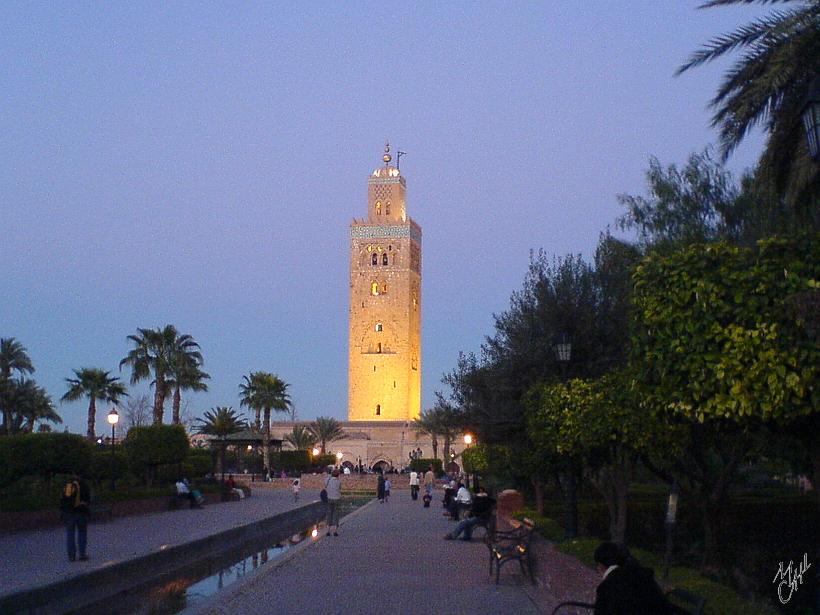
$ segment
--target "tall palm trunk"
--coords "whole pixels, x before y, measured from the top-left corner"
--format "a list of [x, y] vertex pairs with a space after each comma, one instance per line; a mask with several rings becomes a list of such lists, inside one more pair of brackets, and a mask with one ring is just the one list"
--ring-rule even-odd
[[166, 393], [166, 384], [164, 379], [164, 375], [157, 375], [155, 388], [153, 415], [153, 422], [155, 425], [163, 423], [164, 404]]
[[438, 459], [437, 450], [438, 452], [438, 440], [436, 434], [431, 434], [432, 445], [433, 453], [433, 457], [434, 459]]
[[444, 433], [443, 454], [443, 463], [446, 471], [446, 466], [450, 460], [450, 455], [451, 437], [449, 433]]
[[270, 436], [270, 418], [271, 408], [264, 408], [264, 420], [263, 443], [263, 464], [267, 473], [270, 469], [269, 458]]
[[255, 427], [257, 431], [260, 430], [261, 426], [261, 409], [256, 407], [255, 412]]
[[96, 435], [95, 432], [96, 404], [96, 398], [92, 395], [90, 398], [87, 421], [87, 438], [92, 441], [94, 440]]
[[173, 399], [173, 405], [172, 422], [176, 425], [180, 424], [180, 414], [181, 394], [181, 390], [180, 385], [177, 384], [175, 388]]

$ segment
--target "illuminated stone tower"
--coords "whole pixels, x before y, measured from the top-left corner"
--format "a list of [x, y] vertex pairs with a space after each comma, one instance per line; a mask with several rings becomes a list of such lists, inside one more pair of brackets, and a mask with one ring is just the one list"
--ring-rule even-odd
[[421, 227], [406, 215], [406, 183], [398, 168], [391, 165], [390, 147], [387, 143], [383, 157], [384, 166], [373, 171], [368, 182], [368, 217], [361, 220], [354, 219], [350, 226], [351, 242], [349, 340], [349, 396], [348, 417], [349, 421], [407, 421], [418, 417], [420, 410], [421, 380]]

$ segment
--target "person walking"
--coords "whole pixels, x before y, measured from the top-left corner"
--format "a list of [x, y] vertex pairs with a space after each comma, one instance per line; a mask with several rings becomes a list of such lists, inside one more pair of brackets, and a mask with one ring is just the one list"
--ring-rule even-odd
[[299, 498], [300, 488], [300, 478], [295, 478], [292, 483], [292, 488], [291, 486], [294, 502], [298, 502]]
[[339, 477], [340, 473], [338, 469], [334, 469], [326, 481], [325, 488], [328, 500], [327, 503], [327, 536], [331, 536], [331, 528], [333, 528], [333, 536], [338, 536], [339, 516], [339, 502], [341, 498], [341, 482]]
[[385, 498], [386, 482], [383, 474], [380, 472], [377, 481], [377, 498], [380, 503], [384, 503]]
[[428, 469], [424, 476], [424, 485], [426, 493], [432, 500], [434, 482], [435, 478], [432, 463]]
[[67, 548], [68, 559], [72, 562], [76, 560], [77, 552], [79, 547], [79, 561], [88, 561], [87, 548], [87, 531], [90, 497], [90, 489], [87, 483], [80, 474], [74, 474], [64, 487], [60, 502], [61, 517], [66, 528]]
[[391, 480], [387, 478], [384, 483], [384, 500], [385, 502], [389, 502], [390, 494], [392, 485]]
[[418, 474], [415, 470], [411, 470], [410, 475], [409, 483], [410, 487], [411, 497], [414, 501], [418, 499], [419, 487], [419, 479]]

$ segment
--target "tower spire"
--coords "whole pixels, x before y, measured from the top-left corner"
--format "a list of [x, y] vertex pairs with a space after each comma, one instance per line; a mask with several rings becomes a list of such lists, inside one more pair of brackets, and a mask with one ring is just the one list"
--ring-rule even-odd
[[390, 162], [392, 159], [392, 157], [390, 153], [390, 148], [389, 141], [386, 141], [384, 151], [383, 160], [385, 163], [385, 167], [388, 167]]

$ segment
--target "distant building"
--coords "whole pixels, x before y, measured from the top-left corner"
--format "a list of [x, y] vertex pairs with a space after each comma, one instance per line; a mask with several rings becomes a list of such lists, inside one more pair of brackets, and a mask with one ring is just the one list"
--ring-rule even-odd
[[368, 182], [368, 214], [366, 219], [354, 219], [350, 226], [351, 247], [350, 264], [349, 358], [348, 421], [407, 421], [419, 417], [421, 398], [421, 229], [406, 213], [406, 183], [398, 168], [390, 165], [392, 157], [386, 144], [383, 167], [373, 170]]
[[[329, 451], [342, 453], [342, 465], [353, 468], [360, 464], [367, 470], [378, 468], [401, 470], [409, 465], [411, 456], [433, 457], [431, 436], [417, 435], [412, 422], [421, 412], [421, 227], [406, 214], [406, 183], [397, 166], [393, 166], [389, 145], [385, 145], [384, 166], [373, 170], [368, 181], [367, 219], [354, 219], [350, 226], [349, 386], [348, 395], [348, 421], [342, 424], [347, 437], [328, 444]], [[271, 436], [282, 440], [296, 425], [309, 426], [309, 421], [272, 423]], [[452, 450], [456, 456], [463, 449], [463, 442], [452, 442]], [[438, 458], [443, 457], [443, 442], [438, 441]]]

